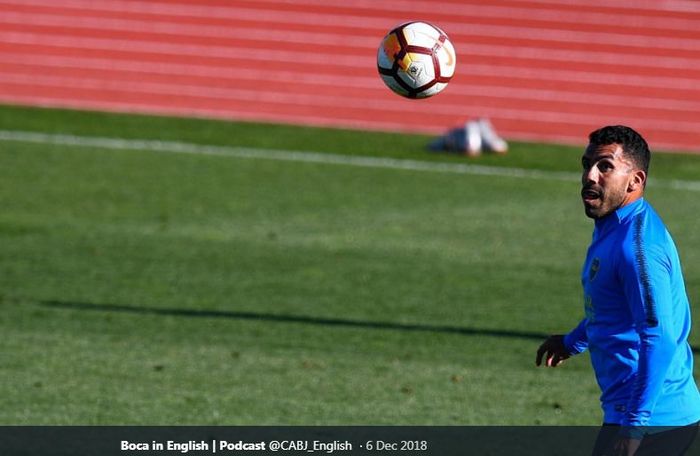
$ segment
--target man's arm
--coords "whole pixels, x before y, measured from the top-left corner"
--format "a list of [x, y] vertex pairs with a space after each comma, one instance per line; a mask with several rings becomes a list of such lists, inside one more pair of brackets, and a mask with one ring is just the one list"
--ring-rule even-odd
[[633, 383], [632, 393], [622, 425], [631, 428], [647, 425], [662, 389], [665, 377], [673, 360], [673, 355], [677, 344], [672, 315], [671, 263], [667, 254], [659, 244], [645, 245], [641, 235], [635, 238], [635, 249], [626, 251], [621, 271], [625, 294], [640, 340], [638, 367]]
[[588, 340], [586, 330], [587, 318], [585, 318], [570, 332], [564, 336], [564, 344], [570, 355], [580, 354], [588, 348]]

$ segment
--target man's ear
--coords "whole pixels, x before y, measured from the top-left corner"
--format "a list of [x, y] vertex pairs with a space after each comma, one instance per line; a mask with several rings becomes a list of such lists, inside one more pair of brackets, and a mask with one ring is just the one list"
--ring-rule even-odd
[[639, 169], [634, 171], [633, 172], [632, 177], [628, 184], [628, 192], [632, 192], [640, 190], [643, 191], [645, 187], [647, 178], [646, 171]]

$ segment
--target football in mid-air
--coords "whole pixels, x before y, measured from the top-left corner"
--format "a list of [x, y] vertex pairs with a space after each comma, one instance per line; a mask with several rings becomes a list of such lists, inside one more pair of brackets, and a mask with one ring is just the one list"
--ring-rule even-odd
[[382, 40], [378, 50], [377, 65], [380, 76], [386, 85], [396, 93], [408, 98], [425, 98], [435, 95], [443, 90], [454, 75], [456, 60], [455, 50], [447, 35], [439, 28], [426, 22], [415, 21], [401, 24], [390, 31]]

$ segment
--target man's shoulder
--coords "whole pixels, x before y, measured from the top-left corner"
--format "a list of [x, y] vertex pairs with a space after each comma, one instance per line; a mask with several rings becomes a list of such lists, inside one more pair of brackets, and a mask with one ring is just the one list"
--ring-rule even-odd
[[649, 245], [654, 244], [672, 244], [671, 237], [663, 220], [652, 206], [645, 201], [643, 209], [633, 220], [633, 232], [635, 236], [640, 237], [640, 241]]
[[649, 203], [645, 202], [638, 212], [632, 215], [622, 227], [624, 231], [622, 242], [620, 244], [622, 256], [625, 260], [639, 262], [641, 257], [667, 257], [671, 251], [675, 250], [675, 246], [671, 237], [662, 219]]
[[668, 233], [666, 226], [662, 219], [653, 207], [647, 201], [642, 201], [638, 208], [633, 212], [622, 222], [620, 227], [627, 236], [642, 238], [639, 240], [654, 241], [666, 241]]

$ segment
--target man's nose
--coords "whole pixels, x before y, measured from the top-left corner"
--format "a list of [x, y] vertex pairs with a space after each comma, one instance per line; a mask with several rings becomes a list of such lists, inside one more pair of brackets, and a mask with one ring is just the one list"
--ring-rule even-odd
[[598, 167], [592, 166], [591, 167], [585, 170], [584, 171], [582, 177], [582, 182], [583, 184], [592, 183], [598, 183], [599, 174], [597, 168]]

